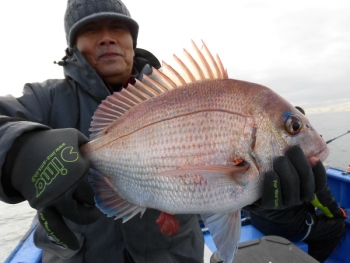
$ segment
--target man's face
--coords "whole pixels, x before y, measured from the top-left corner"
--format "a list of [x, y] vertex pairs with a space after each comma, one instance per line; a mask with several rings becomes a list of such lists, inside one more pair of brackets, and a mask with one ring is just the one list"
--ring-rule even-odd
[[76, 45], [87, 61], [96, 71], [104, 77], [106, 81], [110, 83], [125, 82], [130, 76], [132, 71], [134, 52], [132, 38], [128, 27], [121, 21], [110, 19], [101, 19], [89, 23], [79, 30], [77, 34]]

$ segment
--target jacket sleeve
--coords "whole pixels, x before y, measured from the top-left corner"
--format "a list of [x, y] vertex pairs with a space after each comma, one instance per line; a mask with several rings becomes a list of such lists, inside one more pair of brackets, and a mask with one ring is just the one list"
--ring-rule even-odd
[[23, 91], [23, 96], [16, 98], [10, 95], [0, 97], [0, 175], [0, 200], [9, 203], [17, 203], [23, 201], [23, 197], [16, 195], [8, 195], [6, 189], [11, 185], [6, 176], [4, 176], [4, 166], [7, 154], [13, 143], [23, 133], [37, 129], [46, 129], [50, 128], [45, 125], [48, 121], [49, 101], [42, 88], [41, 89], [39, 84], [26, 84]]

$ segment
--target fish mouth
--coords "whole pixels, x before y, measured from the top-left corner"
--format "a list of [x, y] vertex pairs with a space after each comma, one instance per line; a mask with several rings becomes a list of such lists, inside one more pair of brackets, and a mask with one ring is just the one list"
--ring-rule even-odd
[[315, 153], [310, 156], [307, 156], [307, 158], [312, 167], [319, 159], [322, 162], [324, 162], [328, 156], [330, 151], [328, 147], [326, 146], [325, 146], [319, 150], [319, 151]]

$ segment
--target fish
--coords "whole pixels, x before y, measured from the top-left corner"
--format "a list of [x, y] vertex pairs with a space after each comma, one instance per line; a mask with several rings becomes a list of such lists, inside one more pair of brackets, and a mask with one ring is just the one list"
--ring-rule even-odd
[[284, 154], [290, 146], [299, 145], [308, 159], [315, 157], [323, 161], [329, 153], [326, 143], [312, 126], [307, 117], [274, 91], [262, 85], [241, 80], [230, 78], [218, 55], [213, 56], [203, 41], [201, 49], [192, 41], [193, 53], [184, 50], [184, 58], [174, 57], [175, 65], [169, 65], [163, 61], [160, 70], [153, 68], [150, 76], [144, 75], [142, 81], [136, 80], [135, 84], [130, 84], [120, 92], [113, 94], [103, 101], [94, 114], [91, 126], [91, 140], [80, 148], [82, 155], [90, 161], [92, 168], [98, 172], [93, 175], [91, 180], [96, 195], [95, 200], [98, 207], [109, 217], [122, 218], [124, 222], [149, 208], [157, 209], [163, 213], [157, 221], [160, 225], [169, 215], [184, 214], [200, 214], [204, 222], [209, 229], [219, 253], [224, 262], [232, 262], [239, 241], [241, 228], [240, 215], [241, 208], [258, 200], [261, 196], [266, 172], [272, 170], [273, 159]]

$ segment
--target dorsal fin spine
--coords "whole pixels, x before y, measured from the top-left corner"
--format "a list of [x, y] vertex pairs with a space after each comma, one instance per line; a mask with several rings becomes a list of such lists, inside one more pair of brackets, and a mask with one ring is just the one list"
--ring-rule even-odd
[[157, 81], [146, 75], [144, 75], [143, 78], [143, 82], [147, 85], [152, 89], [158, 93], [157, 95], [163, 93], [168, 90], [166, 87], [157, 82]]
[[[116, 114], [113, 115], [107, 112], [96, 112], [94, 116], [93, 115], [93, 120], [97, 118], [102, 118], [107, 117], [109, 119], [115, 118]], [[121, 113], [120, 116], [122, 115]]]
[[118, 98], [117, 100], [114, 96], [111, 96], [107, 98], [110, 99], [110, 103], [111, 101], [113, 106], [118, 108], [118, 107], [125, 110], [126, 111], [130, 109], [131, 107], [130, 105], [126, 104], [123, 100], [122, 96], [118, 96]]
[[174, 59], [182, 69], [185, 72], [189, 78], [189, 82], [195, 82], [196, 80], [195, 78], [186, 65], [175, 55], [173, 55]]
[[150, 98], [150, 96], [139, 89], [138, 89], [134, 86], [130, 84], [128, 84], [127, 88], [129, 92], [136, 96], [142, 100], [146, 100]]
[[152, 97], [156, 96], [158, 93], [156, 92], [147, 85], [145, 83], [141, 82], [138, 80], [136, 80], [136, 82], [134, 86], [139, 89], [141, 90], [149, 96]]
[[137, 96], [136, 96], [127, 89], [123, 89], [122, 92], [123, 95], [127, 98], [132, 101], [136, 104], [138, 104], [142, 102], [143, 100]]
[[152, 75], [150, 77], [162, 85], [164, 85], [168, 91], [169, 90], [176, 88], [177, 86], [170, 78], [158, 70], [156, 68], [152, 67]]
[[[202, 54], [203, 54], [207, 62], [210, 63], [214, 78], [221, 78], [224, 76], [222, 76], [219, 68], [214, 58], [207, 47], [203, 40], [202, 39], [203, 50]], [[215, 74], [214, 72], [215, 70]]]
[[199, 65], [202, 69], [204, 76], [204, 78], [214, 78], [214, 76], [211, 68], [201, 51], [200, 51], [193, 41], [192, 41], [195, 51], [199, 59]]
[[216, 59], [217, 63], [219, 66], [221, 73], [221, 74], [223, 78], [227, 78], [228, 77], [227, 72], [223, 66], [223, 65], [219, 56], [217, 55], [216, 54]]
[[[118, 108], [118, 110], [114, 108], [110, 108], [114, 106], [113, 104], [108, 101], [106, 101], [105, 105], [101, 105], [101, 110], [105, 110], [103, 111], [108, 112], [112, 114], [121, 114], [125, 113], [125, 110], [123, 109]], [[108, 105], [109, 107], [106, 106]]]
[[196, 61], [188, 52], [185, 48], [184, 51], [184, 53], [188, 60], [192, 66], [196, 71], [198, 75], [198, 78], [197, 76], [196, 80], [200, 80], [205, 79], [205, 78], [204, 74], [202, 70]]
[[125, 89], [124, 89], [118, 94], [120, 94], [119, 99], [120, 97], [120, 101], [121, 101], [125, 104], [130, 107], [132, 107], [138, 104], [138, 103], [134, 101], [129, 99], [126, 94]]
[[[180, 74], [169, 65], [163, 61], [162, 62], [162, 66], [161, 70], [163, 69], [167, 70], [171, 73], [174, 78], [171, 79], [175, 82], [173, 83], [179, 83], [181, 85], [185, 85], [186, 83], [186, 82]], [[176, 78], [176, 80], [173, 79]]]

